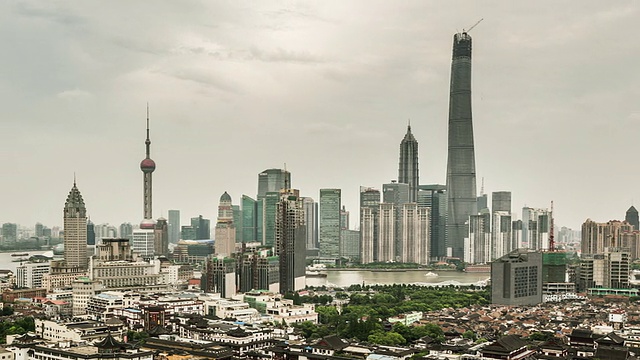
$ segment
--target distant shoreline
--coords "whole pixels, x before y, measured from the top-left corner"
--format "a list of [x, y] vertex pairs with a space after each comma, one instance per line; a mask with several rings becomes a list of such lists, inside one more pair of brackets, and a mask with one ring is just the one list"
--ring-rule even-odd
[[429, 268], [421, 269], [413, 269], [391, 268], [382, 268], [378, 269], [364, 268], [327, 268], [320, 271], [358, 271], [381, 272], [401, 272], [418, 271], [422, 272], [429, 271], [437, 271], [454, 272], [458, 271], [455, 269], [427, 269]]

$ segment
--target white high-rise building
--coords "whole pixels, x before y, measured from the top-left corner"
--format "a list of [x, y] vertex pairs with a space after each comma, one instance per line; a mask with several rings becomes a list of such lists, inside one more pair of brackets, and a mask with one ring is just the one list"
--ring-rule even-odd
[[19, 265], [16, 269], [16, 286], [20, 288], [40, 288], [44, 286], [42, 280], [44, 275], [50, 273], [50, 264], [47, 260], [47, 262], [30, 262]]
[[146, 257], [151, 257], [155, 255], [155, 233], [154, 229], [137, 229], [133, 231], [132, 237], [133, 251], [141, 256]]
[[429, 208], [419, 208], [417, 203], [406, 203], [402, 205], [401, 215], [402, 221], [402, 229], [400, 241], [402, 245], [402, 262], [407, 263], [428, 264], [430, 256], [429, 252], [430, 244]]
[[318, 249], [318, 203], [314, 201], [312, 197], [303, 197], [303, 207], [305, 214], [305, 222], [307, 230], [307, 249]]
[[374, 262], [374, 253], [375, 221], [376, 211], [370, 207], [362, 207], [361, 210], [360, 228], [361, 250], [361, 263], [365, 264]]
[[381, 203], [379, 206], [379, 210], [378, 214], [379, 218], [378, 225], [378, 262], [391, 262], [396, 261], [395, 256], [395, 237], [396, 215], [394, 203]]
[[525, 207], [523, 209], [522, 225], [523, 229], [522, 240], [522, 245], [534, 250], [546, 250], [549, 246], [549, 233], [551, 225], [551, 221], [552, 215], [550, 211], [546, 209], [540, 209]]
[[491, 215], [485, 208], [485, 212], [475, 215], [471, 215], [468, 222], [469, 234], [464, 240], [464, 261], [470, 264], [487, 264], [492, 260], [491, 256], [492, 252]]
[[511, 213], [504, 211], [494, 211], [492, 215], [492, 247], [491, 260], [497, 259], [517, 249], [512, 242], [512, 226]]

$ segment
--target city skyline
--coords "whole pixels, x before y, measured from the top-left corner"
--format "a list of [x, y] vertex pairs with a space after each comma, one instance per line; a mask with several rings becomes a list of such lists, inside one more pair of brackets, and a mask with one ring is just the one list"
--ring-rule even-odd
[[[227, 190], [235, 200], [246, 194], [254, 198], [257, 188], [255, 174], [264, 169], [287, 167], [301, 195], [317, 198], [320, 188], [341, 188], [345, 207], [357, 218], [359, 186], [381, 187], [397, 175], [397, 142], [405, 132], [408, 117], [420, 146], [421, 184], [445, 184], [450, 43], [452, 34], [482, 18], [486, 20], [474, 30], [473, 101], [477, 175], [486, 179], [486, 191], [510, 191], [515, 214], [525, 205], [544, 209], [554, 199], [556, 224], [577, 229], [587, 217], [599, 222], [624, 218], [624, 211], [638, 198], [633, 170], [617, 174], [608, 190], [607, 202], [594, 206], [588, 194], [610, 178], [603, 173], [583, 174], [594, 162], [622, 168], [640, 125], [635, 72], [628, 73], [634, 52], [619, 35], [630, 32], [640, 9], [635, 3], [600, 4], [591, 1], [563, 16], [562, 3], [552, 11], [528, 4], [472, 3], [467, 6], [414, 2], [399, 4], [354, 2], [347, 4], [301, 4], [289, 9], [266, 3], [247, 8], [240, 4], [213, 5], [160, 3], [151, 9], [130, 5], [121, 20], [119, 6], [75, 6], [28, 3], [1, 4], [8, 56], [1, 60], [7, 75], [0, 82], [0, 90], [7, 101], [0, 130], [6, 134], [1, 165], [9, 174], [2, 182], [4, 202], [13, 206], [0, 209], [0, 221], [29, 225], [40, 222], [50, 227], [62, 225], [58, 211], [75, 170], [92, 221], [115, 224], [139, 221], [141, 190], [139, 177], [140, 135], [144, 130], [145, 102], [151, 103], [155, 158], [163, 165], [154, 173], [154, 215], [167, 217], [168, 209], [180, 209], [185, 219], [198, 214], [214, 219], [219, 194]], [[296, 132], [285, 141], [274, 141], [283, 129]], [[152, 16], [165, 19], [161, 26], [148, 19]], [[600, 135], [607, 132], [612, 140], [603, 142]], [[64, 161], [70, 152], [76, 155], [73, 162]], [[357, 21], [349, 15], [362, 14]]]

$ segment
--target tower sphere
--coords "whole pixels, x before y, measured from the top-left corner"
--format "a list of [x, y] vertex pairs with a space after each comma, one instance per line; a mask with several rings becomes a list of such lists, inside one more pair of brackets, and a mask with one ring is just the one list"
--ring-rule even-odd
[[154, 171], [156, 167], [156, 165], [154, 161], [152, 159], [146, 158], [140, 163], [140, 167], [143, 172], [148, 173], [146, 172], [150, 173]]

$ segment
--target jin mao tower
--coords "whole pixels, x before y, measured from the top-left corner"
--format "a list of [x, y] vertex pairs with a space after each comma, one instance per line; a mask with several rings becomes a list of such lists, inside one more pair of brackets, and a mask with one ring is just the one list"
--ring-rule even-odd
[[418, 162], [418, 143], [412, 133], [410, 124], [408, 125], [407, 132], [400, 144], [399, 172], [398, 179], [398, 183], [404, 183], [409, 185], [409, 202], [412, 203], [417, 202], [417, 197], [419, 181]]

